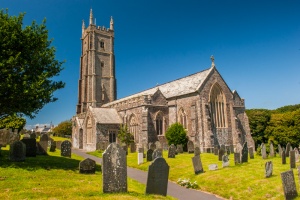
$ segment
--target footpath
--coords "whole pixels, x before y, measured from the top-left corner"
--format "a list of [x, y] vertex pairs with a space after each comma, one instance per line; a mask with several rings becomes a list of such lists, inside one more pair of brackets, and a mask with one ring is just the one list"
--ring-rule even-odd
[[[216, 195], [192, 189], [188, 189], [177, 184], [173, 182], [169, 181], [168, 186], [167, 195], [171, 196], [180, 200], [221, 200], [225, 199], [221, 197], [217, 197]], [[143, 184], [146, 184], [147, 180], [147, 172], [137, 169], [129, 167], [127, 167], [127, 176]], [[87, 154], [84, 151], [76, 149], [72, 149], [72, 153], [76, 154], [84, 158], [89, 158], [95, 160], [97, 164], [102, 164], [102, 158], [98, 158], [98, 157]]]

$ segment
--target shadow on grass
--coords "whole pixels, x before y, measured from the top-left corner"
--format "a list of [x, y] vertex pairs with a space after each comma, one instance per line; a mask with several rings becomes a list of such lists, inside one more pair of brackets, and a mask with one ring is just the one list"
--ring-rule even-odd
[[[55, 169], [70, 170], [79, 172], [79, 166], [80, 160], [70, 158], [66, 157], [57, 156], [45, 155], [38, 155], [35, 157], [26, 157], [25, 161], [21, 162], [13, 162], [8, 159], [9, 155], [9, 150], [1, 150], [0, 163], [0, 167], [3, 168], [20, 168], [25, 169], [29, 171], [34, 171], [40, 169], [44, 169], [48, 170]], [[96, 164], [96, 171], [101, 172], [101, 165]]]

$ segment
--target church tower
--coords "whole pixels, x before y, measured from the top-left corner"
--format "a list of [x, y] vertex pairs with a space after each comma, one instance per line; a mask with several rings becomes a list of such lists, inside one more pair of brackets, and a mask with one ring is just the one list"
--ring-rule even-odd
[[101, 107], [102, 105], [116, 100], [117, 89], [116, 88], [115, 68], [114, 47], [114, 23], [112, 17], [110, 20], [110, 28], [100, 27], [96, 27], [95, 21], [91, 8], [88, 27], [86, 29], [84, 21], [82, 23], [82, 45], [80, 61], [80, 75], [78, 85], [78, 102], [76, 112], [78, 114], [86, 112], [88, 106], [97, 107]]

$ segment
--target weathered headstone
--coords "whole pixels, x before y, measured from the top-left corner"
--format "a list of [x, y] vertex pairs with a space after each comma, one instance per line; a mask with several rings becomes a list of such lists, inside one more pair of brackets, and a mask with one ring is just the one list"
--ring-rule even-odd
[[213, 171], [218, 169], [218, 165], [216, 164], [210, 164], [209, 166], [209, 170], [212, 171]]
[[164, 158], [160, 157], [158, 157], [150, 164], [148, 170], [148, 174], [146, 188], [146, 194], [153, 194], [166, 196], [167, 194], [168, 183], [169, 171], [169, 167]]
[[176, 152], [176, 148], [174, 144], [171, 144], [168, 150], [168, 158], [175, 158]]
[[261, 151], [262, 159], [267, 159], [266, 146], [263, 142], [261, 145]]
[[156, 149], [156, 144], [154, 143], [150, 143], [149, 148], [149, 149], [153, 149], [152, 150]]
[[5, 146], [9, 143], [10, 135], [10, 131], [6, 129], [0, 129], [0, 146]]
[[218, 160], [221, 161], [222, 161], [222, 157], [225, 153], [225, 150], [221, 148], [220, 147], [218, 154]]
[[192, 157], [192, 160], [195, 174], [203, 173], [204, 172], [201, 160], [200, 155], [194, 155], [196, 156]]
[[88, 174], [94, 174], [96, 170], [96, 162], [93, 160], [89, 158], [86, 158], [86, 159], [80, 162], [79, 165], [79, 173]]
[[103, 190], [104, 193], [108, 193], [127, 192], [127, 164], [126, 153], [123, 148], [119, 145], [115, 143], [111, 143], [108, 147], [103, 154], [102, 162]]
[[293, 169], [291, 168], [296, 168], [296, 162], [295, 155], [295, 151], [293, 150], [289, 152], [291, 153], [289, 155], [290, 159], [290, 168]]
[[249, 147], [248, 152], [249, 150], [249, 155], [250, 159], [254, 159], [254, 148], [253, 147]]
[[219, 150], [218, 146], [214, 146], [214, 155], [218, 155], [219, 154]]
[[155, 149], [153, 152], [152, 156], [152, 160], [153, 160], [159, 157], [163, 157], [163, 154], [161, 149]]
[[194, 154], [195, 156], [200, 155], [200, 149], [197, 145], [197, 147], [195, 147], [194, 152]]
[[131, 153], [135, 153], [136, 151], [136, 144], [135, 143], [131, 143], [130, 146], [130, 151]]
[[280, 144], [278, 144], [278, 152], [280, 158], [282, 154], [282, 149]]
[[291, 146], [291, 144], [289, 143], [286, 145], [285, 152], [286, 157], [289, 157], [289, 153]]
[[194, 151], [194, 143], [193, 142], [189, 140], [187, 144], [188, 152], [189, 153], [193, 153]]
[[50, 150], [48, 151], [52, 152], [55, 152], [56, 148], [56, 141], [52, 141], [50, 146]]
[[138, 155], [137, 153], [138, 159], [138, 165], [142, 164], [143, 163], [143, 159], [144, 149], [140, 147], [138, 149]]
[[48, 148], [48, 142], [49, 138], [47, 134], [42, 134], [40, 138], [40, 139], [39, 143], [42, 148], [44, 152], [47, 152]]
[[265, 163], [265, 177], [267, 178], [272, 176], [273, 170], [273, 165], [272, 161], [269, 161]]
[[247, 162], [248, 162], [248, 151], [247, 142], [245, 142], [243, 146], [243, 148], [241, 154], [241, 161], [242, 163]]
[[284, 193], [285, 199], [288, 200], [294, 199], [294, 198], [298, 196], [298, 195], [297, 191], [294, 177], [293, 170], [289, 170], [285, 172], [283, 172], [281, 173], [281, 177]]
[[274, 157], [275, 156], [273, 143], [271, 141], [270, 144], [270, 155], [269, 153], [270, 157]]
[[160, 142], [158, 141], [155, 142], [156, 149], [162, 149], [162, 146]]
[[242, 146], [240, 143], [237, 143], [236, 146], [236, 150], [235, 151], [236, 153], [240, 153], [241, 152], [243, 147]]
[[286, 164], [286, 156], [285, 151], [282, 151], [281, 160], [282, 158], [282, 164]]
[[26, 153], [26, 145], [21, 141], [17, 141], [13, 142], [10, 146], [9, 159], [10, 160], [14, 162], [25, 161]]
[[235, 165], [238, 164], [242, 163], [241, 162], [240, 157], [241, 159], [240, 154], [241, 153], [234, 153], [234, 159]]
[[223, 167], [228, 167], [230, 163], [229, 164], [229, 159], [228, 155], [223, 155], [222, 158], [222, 167], [225, 168]]
[[148, 149], [147, 154], [147, 161], [152, 161], [153, 159], [152, 160], [153, 150], [152, 149]]
[[36, 143], [36, 139], [32, 139], [30, 138], [24, 139], [24, 137], [21, 141], [25, 144], [26, 148], [26, 157], [36, 157], [37, 151]]
[[183, 153], [183, 145], [182, 144], [178, 144], [177, 147], [177, 152], [179, 153]]
[[71, 149], [72, 145], [70, 141], [66, 140], [62, 142], [61, 145], [61, 156], [67, 157], [71, 157]]

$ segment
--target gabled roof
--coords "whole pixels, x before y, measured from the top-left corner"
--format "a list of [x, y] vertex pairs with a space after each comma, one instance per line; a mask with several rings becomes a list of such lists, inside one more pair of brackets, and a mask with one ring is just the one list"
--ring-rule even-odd
[[122, 119], [121, 118], [117, 112], [116, 109], [110, 108], [97, 108], [89, 107], [90, 110], [94, 117], [96, 121], [96, 123], [103, 124], [120, 124], [122, 123]]
[[214, 68], [215, 67], [210, 68], [202, 71], [182, 78], [156, 86], [156, 87], [128, 96], [104, 105], [105, 106], [109, 106], [110, 104], [114, 104], [125, 100], [140, 96], [147, 95], [152, 95], [159, 89], [162, 93], [167, 99], [172, 97], [179, 96], [192, 93], [197, 91], [202, 85], [210, 73]]

